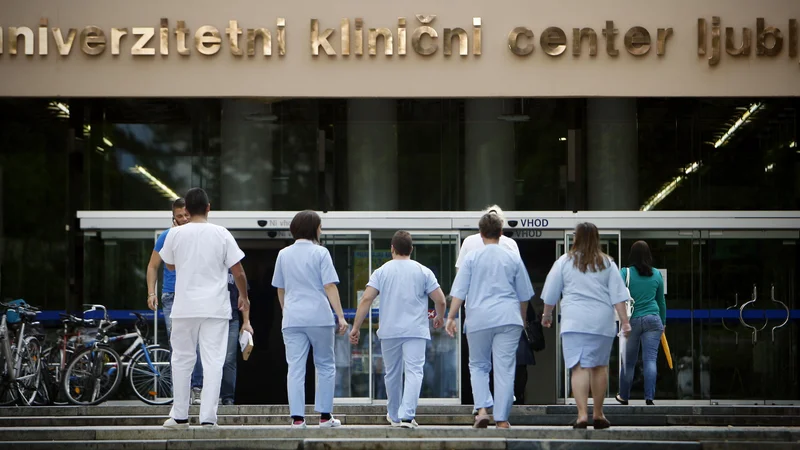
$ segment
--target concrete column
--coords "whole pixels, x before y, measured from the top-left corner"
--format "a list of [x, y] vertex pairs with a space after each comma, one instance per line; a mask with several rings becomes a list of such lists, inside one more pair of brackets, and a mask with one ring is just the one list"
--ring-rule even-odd
[[273, 171], [272, 148], [272, 132], [276, 118], [272, 113], [270, 105], [258, 100], [227, 99], [222, 101], [221, 128], [221, 206], [214, 209], [235, 210], [270, 210], [272, 206], [272, 185]]
[[465, 174], [464, 181], [465, 209], [470, 210], [480, 210], [495, 203], [505, 210], [513, 210], [515, 206], [515, 137], [513, 123], [498, 118], [505, 114], [503, 99], [467, 99], [465, 105]]
[[392, 99], [350, 99], [347, 104], [347, 128], [348, 210], [369, 211], [391, 211], [398, 209], [398, 158], [396, 101]]
[[642, 206], [638, 194], [638, 138], [637, 103], [635, 98], [599, 98], [587, 100], [587, 197], [589, 210], [637, 210]]

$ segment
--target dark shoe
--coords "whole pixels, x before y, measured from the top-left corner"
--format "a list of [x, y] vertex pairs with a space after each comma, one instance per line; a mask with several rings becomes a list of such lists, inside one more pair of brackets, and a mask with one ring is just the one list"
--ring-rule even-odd
[[593, 427], [595, 430], [606, 429], [611, 427], [610, 423], [607, 419], [603, 418], [598, 418], [600, 419], [594, 419], [593, 423]]
[[221, 400], [221, 405], [226, 406], [231, 406], [235, 405], [234, 399], [226, 398]]
[[615, 398], [617, 402], [621, 404], [622, 405], [627, 405], [629, 404], [628, 400], [626, 400], [622, 399], [620, 395], [618, 393]]
[[475, 417], [475, 421], [473, 427], [476, 428], [487, 428], [490, 421], [490, 419], [488, 415], [478, 415]]
[[583, 421], [579, 422], [576, 420], [571, 424], [574, 430], [575, 429], [585, 429], [588, 427], [588, 423], [587, 421]]
[[646, 400], [646, 404], [650, 406], [654, 406], [654, 404], [653, 400]]

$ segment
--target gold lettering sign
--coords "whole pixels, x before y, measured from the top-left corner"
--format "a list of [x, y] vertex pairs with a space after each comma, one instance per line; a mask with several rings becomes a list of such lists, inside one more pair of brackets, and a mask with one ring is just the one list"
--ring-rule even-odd
[[164, 56], [169, 55], [169, 27], [167, 18], [161, 18], [161, 26], [159, 30], [160, 46], [160, 54]]
[[720, 28], [721, 21], [720, 17], [713, 16], [712, 19], [712, 53], [709, 59], [709, 65], [717, 65], [720, 60], [720, 35], [721, 31]]
[[[128, 34], [127, 28], [111, 28], [111, 51], [112, 55], [120, 55], [120, 42], [122, 37]], [[75, 36], [71, 34], [70, 39], [70, 46], [71, 48], [72, 40]], [[60, 32], [57, 36], [56, 41], [58, 42], [60, 38]], [[61, 45], [59, 45], [59, 50], [61, 53]], [[69, 47], [65, 50], [69, 53]]]
[[480, 17], [473, 17], [473, 55], [477, 56], [481, 55], [482, 49], [482, 22]]
[[342, 56], [350, 56], [350, 22], [348, 18], [343, 18], [340, 25], [341, 43], [341, 52]]
[[636, 26], [629, 29], [624, 38], [624, 42], [626, 49], [631, 55], [638, 56], [646, 55], [649, 51], [651, 46], [651, 38], [649, 32], [643, 27]]
[[597, 55], [597, 35], [594, 29], [590, 28], [585, 28], [581, 29], [577, 28], [573, 28], [573, 56], [580, 56], [581, 54], [582, 42], [585, 36], [589, 38], [589, 55], [593, 57]]
[[[39, 48], [39, 55], [44, 56], [48, 55], [48, 18], [41, 18], [40, 23], [38, 36]], [[2, 45], [2, 40], [0, 40], [0, 48]], [[2, 29], [0, 29], [0, 34], [2, 34]]]
[[747, 56], [750, 54], [752, 37], [751, 34], [751, 29], [747, 28], [743, 28], [742, 33], [742, 45], [738, 47], [735, 44], [735, 31], [733, 27], [726, 27], [725, 35], [726, 37], [726, 52], [732, 56]]
[[384, 44], [384, 54], [387, 56], [392, 56], [393, 52], [393, 38], [391, 30], [387, 28], [370, 28], [369, 33], [369, 40], [368, 44], [369, 48], [369, 55], [374, 56], [377, 54], [377, 42], [379, 37], [382, 37]]
[[459, 56], [468, 56], [469, 52], [469, 46], [467, 32], [461, 28], [449, 29], [451, 28], [445, 28], [443, 37], [444, 41], [444, 45], [443, 54], [446, 56], [452, 56], [452, 44], [453, 38], [457, 38], [459, 43]]
[[398, 28], [397, 32], [398, 34], [397, 38], [398, 55], [405, 56], [407, 52], [407, 47], [406, 42], [407, 38], [406, 21], [406, 17], [398, 17]]
[[134, 27], [132, 30], [132, 35], [140, 37], [133, 46], [130, 53], [135, 56], [151, 56], [155, 55], [155, 48], [151, 48], [147, 47], [155, 32], [154, 28], [150, 27]]
[[661, 56], [665, 55], [666, 51], [666, 42], [673, 33], [673, 28], [658, 28], [657, 33], [657, 55]]
[[[423, 25], [415, 29], [412, 35], [412, 47], [419, 55], [428, 56], [433, 54], [438, 50], [438, 45], [436, 42], [438, 35], [437, 31], [429, 25], [435, 20], [436, 15], [422, 15], [418, 14], [415, 18]], [[427, 35], [429, 37], [430, 43], [427, 45], [423, 45], [423, 37]]]
[[186, 26], [185, 21], [179, 20], [176, 27], [175, 31], [177, 46], [177, 51], [179, 55], [186, 56], [190, 55], [190, 51], [186, 43], [187, 34], [189, 33], [189, 29]]
[[28, 27], [8, 27], [9, 39], [9, 55], [17, 55], [19, 39], [22, 39], [24, 48], [24, 55], [34, 55], [34, 38], [33, 31]]
[[85, 54], [94, 56], [102, 54], [104, 52], [106, 44], [105, 34], [101, 28], [94, 26], [87, 26], [82, 30], [80, 39], [81, 43], [81, 49]]
[[[515, 55], [522, 56], [530, 55], [534, 49], [533, 39], [534, 35], [531, 29], [524, 27], [516, 27], [508, 34], [508, 47]], [[528, 43], [524, 47], [520, 46], [520, 37], [525, 37]]]
[[200, 26], [195, 33], [195, 47], [198, 52], [204, 55], [210, 56], [218, 53], [221, 47], [221, 38], [219, 30], [212, 26]]
[[[762, 56], [775, 56], [781, 52], [783, 44], [783, 38], [780, 29], [772, 26], [766, 28], [764, 18], [757, 18], [757, 49], [756, 54]], [[767, 37], [771, 35], [773, 43], [771, 47], [767, 47]]]
[[283, 57], [286, 53], [286, 47], [285, 24], [285, 18], [278, 18], [276, 22], [277, 22], [277, 26], [278, 32], [277, 31], [278, 47], [278, 55]]
[[257, 29], [248, 29], [246, 39], [247, 56], [251, 57], [255, 55], [256, 39], [260, 37], [262, 41], [262, 56], [271, 56], [272, 51], [271, 38], [271, 34], [269, 30], [265, 28], [259, 28]]
[[242, 35], [243, 31], [238, 25], [238, 21], [234, 20], [230, 20], [228, 28], [226, 28], [226, 33], [228, 37], [231, 54], [235, 56], [241, 56], [245, 53], [243, 51], [239, 46], [239, 36]]
[[558, 56], [562, 54], [566, 51], [566, 35], [561, 28], [553, 27], [549, 27], [544, 30], [540, 38], [540, 45], [545, 53], [551, 56]]
[[618, 56], [619, 52], [615, 47], [615, 38], [618, 33], [618, 30], [614, 28], [614, 22], [610, 20], [606, 22], [606, 26], [603, 30], [603, 35], [606, 39], [606, 51], [609, 56]]
[[314, 56], [318, 56], [320, 47], [324, 50], [325, 54], [331, 56], [335, 56], [336, 54], [333, 48], [328, 41], [328, 39], [332, 34], [334, 30], [332, 29], [327, 29], [320, 34], [319, 29], [319, 21], [316, 19], [311, 19], [311, 54]]

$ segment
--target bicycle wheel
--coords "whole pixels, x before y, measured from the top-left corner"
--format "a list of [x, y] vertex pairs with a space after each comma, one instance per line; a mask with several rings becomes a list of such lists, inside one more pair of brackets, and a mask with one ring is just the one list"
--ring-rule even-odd
[[[65, 405], [69, 403], [62, 389], [62, 379], [67, 365], [72, 359], [74, 352], [71, 347], [63, 350], [59, 344], [58, 344], [44, 350], [42, 355], [43, 363], [46, 368], [45, 372], [46, 376], [44, 382], [47, 384], [48, 392], [52, 404], [57, 405]], [[62, 351], [64, 360], [62, 366]]]
[[[16, 404], [18, 395], [18, 391], [14, 385], [10, 380], [6, 358], [2, 351], [0, 353], [0, 406], [8, 406]], [[14, 346], [11, 354], [15, 354], [15, 348]]]
[[151, 346], [144, 351], [139, 352], [131, 359], [128, 376], [133, 392], [144, 402], [153, 405], [161, 405], [170, 404], [173, 399], [173, 391], [171, 365], [171, 350], [155, 346]]
[[35, 399], [39, 393], [42, 381], [42, 365], [41, 350], [38, 339], [32, 336], [29, 336], [23, 339], [22, 344], [19, 348], [17, 358], [17, 380], [16, 385], [19, 395], [18, 400], [24, 406], [29, 406], [35, 404]]
[[120, 384], [122, 377], [120, 358], [116, 351], [108, 347], [98, 346], [88, 348], [75, 354], [65, 370], [62, 386], [64, 394], [69, 402], [76, 405], [96, 405], [106, 400], [115, 393]]

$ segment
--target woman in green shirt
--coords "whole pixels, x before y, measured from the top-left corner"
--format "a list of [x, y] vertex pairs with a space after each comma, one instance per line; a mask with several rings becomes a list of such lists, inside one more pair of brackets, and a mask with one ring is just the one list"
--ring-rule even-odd
[[617, 401], [624, 405], [628, 404], [635, 366], [638, 360], [639, 348], [642, 348], [645, 400], [648, 405], [653, 405], [657, 372], [657, 356], [661, 337], [664, 331], [666, 319], [666, 307], [664, 295], [664, 281], [660, 272], [652, 267], [652, 257], [648, 244], [643, 241], [637, 241], [632, 245], [629, 258], [630, 267], [620, 269], [623, 280], [629, 279], [629, 288], [631, 296], [634, 300], [633, 311], [630, 320], [631, 330], [625, 349], [625, 364], [620, 370], [619, 392], [616, 397]]

